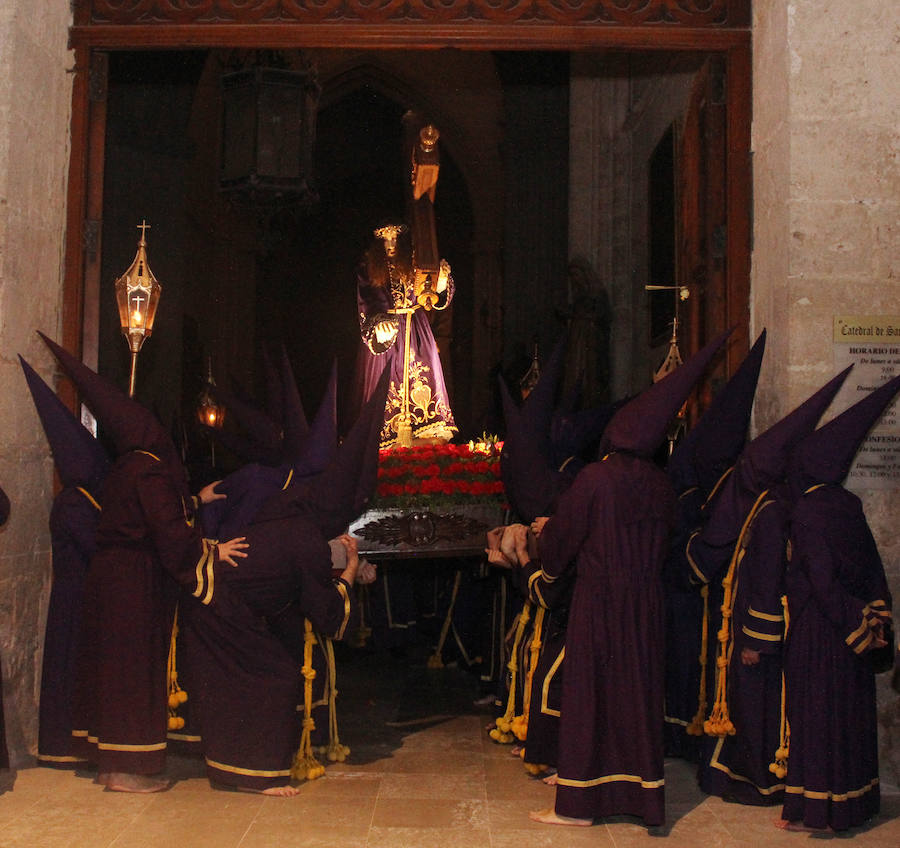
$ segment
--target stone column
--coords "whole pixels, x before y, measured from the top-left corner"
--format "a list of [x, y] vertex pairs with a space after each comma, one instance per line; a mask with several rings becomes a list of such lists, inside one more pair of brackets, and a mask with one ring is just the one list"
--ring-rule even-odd
[[49, 354], [34, 332], [37, 328], [57, 337], [60, 325], [71, 78], [67, 71], [73, 61], [66, 48], [70, 12], [67, 3], [34, 3], [29, 0], [8, 0], [0, 5], [0, 397], [0, 483], [11, 500], [11, 518], [0, 534], [0, 652], [7, 737], [13, 767], [26, 764], [36, 748], [38, 692], [43, 625], [50, 578], [48, 517], [53, 485], [52, 461], [16, 356], [20, 352], [52, 386], [53, 365]]
[[[868, 0], [850, 4], [832, 0], [761, 0], [754, 4], [754, 118], [752, 140], [754, 156], [754, 245], [751, 294], [751, 310], [754, 333], [767, 326], [769, 333], [755, 420], [757, 432], [775, 422], [837, 371], [831, 338], [834, 314], [897, 314], [900, 301], [900, 176], [897, 125], [900, 97], [896, 45], [900, 32], [894, 3]], [[882, 556], [894, 597], [900, 597], [900, 492], [896, 489], [859, 492]], [[900, 775], [900, 700], [879, 678], [882, 761], [882, 779], [896, 784]], [[823, 421], [841, 410], [833, 407]]]

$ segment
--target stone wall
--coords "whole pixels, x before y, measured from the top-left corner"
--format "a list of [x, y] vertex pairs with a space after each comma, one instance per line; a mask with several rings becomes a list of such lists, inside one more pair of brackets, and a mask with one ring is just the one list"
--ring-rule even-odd
[[10, 520], [0, 532], [0, 652], [7, 737], [13, 766], [26, 764], [36, 747], [38, 694], [43, 623], [50, 579], [50, 548], [47, 521], [53, 483], [52, 462], [16, 356], [20, 353], [50, 382], [52, 372], [50, 356], [33, 331], [39, 328], [51, 335], [59, 334], [71, 85], [67, 71], [73, 60], [66, 47], [70, 15], [67, 3], [6, 0], [0, 6], [0, 397], [0, 482], [12, 504]]
[[[755, 424], [759, 431], [787, 412], [836, 372], [832, 340], [832, 317], [838, 314], [897, 314], [900, 309], [900, 174], [896, 125], [900, 96], [896, 57], [900, 28], [894, 3], [869, 0], [847, 3], [836, 0], [759, 0], [754, 5], [754, 115], [753, 128], [755, 221], [751, 305], [753, 330], [770, 329]], [[894, 597], [900, 599], [900, 498], [896, 490], [860, 492], [886, 568]], [[883, 780], [900, 783], [900, 699], [881, 678], [879, 684]]]

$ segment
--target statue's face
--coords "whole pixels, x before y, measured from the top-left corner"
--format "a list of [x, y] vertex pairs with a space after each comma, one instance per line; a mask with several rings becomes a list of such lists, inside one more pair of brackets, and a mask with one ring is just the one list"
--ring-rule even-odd
[[384, 246], [387, 256], [391, 258], [395, 257], [397, 250], [397, 235], [394, 233], [384, 236]]

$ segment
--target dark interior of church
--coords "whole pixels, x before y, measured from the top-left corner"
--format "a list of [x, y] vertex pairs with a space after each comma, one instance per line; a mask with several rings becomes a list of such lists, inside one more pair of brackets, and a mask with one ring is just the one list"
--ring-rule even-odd
[[[356, 407], [352, 386], [360, 342], [354, 300], [355, 269], [377, 226], [404, 217], [403, 115], [411, 109], [439, 126], [442, 168], [434, 205], [438, 247], [451, 264], [457, 292], [450, 311], [430, 313], [461, 438], [502, 430], [496, 394], [496, 375], [501, 372], [511, 385], [523, 376], [535, 354], [543, 360], [565, 330], [569, 241], [569, 140], [570, 54], [561, 51], [454, 54], [440, 59], [454, 74], [434, 97], [433, 52], [342, 56], [343, 51], [315, 51], [312, 57], [266, 51], [111, 51], [109, 64], [103, 196], [101, 287], [110, 286], [132, 260], [142, 220], [147, 222], [148, 261], [164, 290], [152, 340], [141, 349], [137, 396], [154, 408], [188, 446], [187, 456], [204, 476], [230, 469], [227, 451], [211, 452], [208, 438], [193, 424], [197, 400], [210, 374], [219, 386], [263, 402], [261, 350], [285, 345], [307, 413], [315, 412], [333, 362], [337, 361], [341, 428], [348, 427]], [[311, 69], [315, 79], [314, 125], [300, 154], [311, 163], [300, 190], [243, 192], [223, 187], [224, 130], [222, 80], [235, 70], [265, 63]], [[672, 275], [674, 255], [673, 137], [671, 129], [658, 144], [651, 166], [649, 275]], [[128, 355], [120, 334], [114, 299], [100, 291], [98, 368], [121, 384], [127, 383]], [[641, 297], [652, 327], [640, 346], [651, 353], [667, 338], [671, 317], [669, 293]], [[619, 57], [627, 74], [651, 80], [673, 60], [665, 54]], [[486, 292], [477, 265], [488, 252], [500, 282]], [[698, 66], [699, 58], [681, 54], [676, 69]], [[460, 121], [452, 98], [464, 102]]]

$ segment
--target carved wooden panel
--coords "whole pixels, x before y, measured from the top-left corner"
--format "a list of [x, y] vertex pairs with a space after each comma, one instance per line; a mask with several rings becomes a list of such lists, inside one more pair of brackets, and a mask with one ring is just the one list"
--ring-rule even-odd
[[750, 0], [74, 0], [76, 25], [219, 24], [320, 24], [353, 23], [372, 25], [396, 24], [517, 24], [525, 26], [538, 24], [620, 26], [661, 26], [745, 28], [750, 26]]

